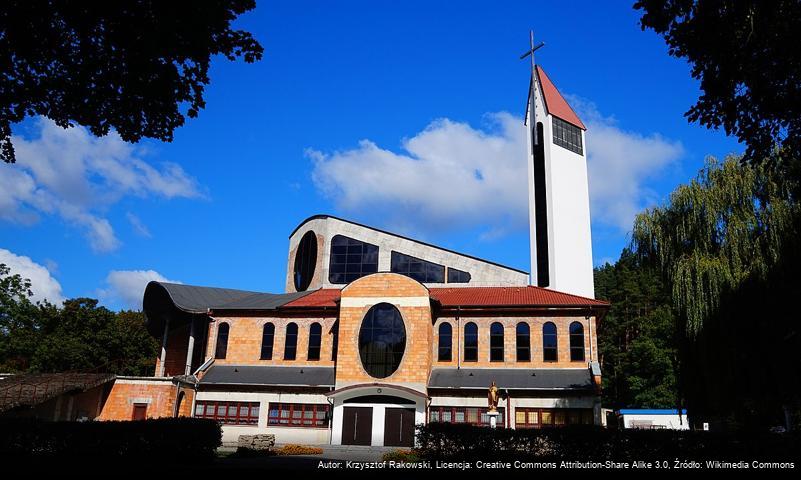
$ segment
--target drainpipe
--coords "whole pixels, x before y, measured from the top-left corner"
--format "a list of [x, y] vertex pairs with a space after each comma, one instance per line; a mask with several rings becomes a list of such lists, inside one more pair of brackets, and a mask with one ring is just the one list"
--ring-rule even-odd
[[[330, 396], [325, 398], [330, 405], [329, 430], [329, 445], [333, 444], [332, 443], [333, 437], [333, 421], [334, 407], [333, 403], [334, 403], [333, 399]], [[334, 387], [330, 387], [330, 391], [334, 391]]]
[[588, 323], [589, 338], [590, 356], [590, 362], [595, 361], [594, 356], [593, 342], [592, 329], [592, 320], [589, 314], [589, 312], [585, 317]]
[[511, 398], [508, 389], [505, 389], [506, 397], [506, 418], [506, 428], [508, 429], [512, 428], [511, 419]]
[[461, 366], [461, 349], [462, 351], [461, 343], [460, 322], [460, 307], [457, 306], [457, 314], [456, 318], [457, 334], [457, 370], [460, 370]]

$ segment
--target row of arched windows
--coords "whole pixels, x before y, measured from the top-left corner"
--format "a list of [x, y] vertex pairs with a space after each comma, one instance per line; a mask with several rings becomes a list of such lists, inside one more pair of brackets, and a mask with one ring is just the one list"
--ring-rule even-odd
[[[307, 350], [307, 360], [314, 361], [320, 360], [322, 336], [322, 327], [320, 323], [315, 322], [310, 325]], [[298, 324], [291, 322], [286, 325], [284, 351], [283, 360], [295, 360], [297, 355]], [[264, 324], [263, 328], [260, 360], [272, 360], [275, 332], [275, 325], [269, 322]], [[225, 359], [227, 354], [227, 348], [230, 326], [227, 322], [221, 322], [218, 328], [217, 340], [215, 354], [215, 359]], [[337, 349], [337, 330], [333, 329], [334, 347], [332, 351], [332, 360], [336, 359]]]
[[[546, 322], [542, 328], [542, 346], [543, 362], [554, 362], [558, 360], [557, 327], [553, 322]], [[499, 322], [495, 322], [490, 325], [489, 336], [489, 346], [490, 362], [504, 362], [504, 326]], [[531, 361], [531, 339], [529, 323], [521, 322], [516, 325], [516, 361], [521, 362]], [[584, 361], [585, 357], [584, 346], [584, 328], [580, 322], [574, 322], [569, 325], [569, 334], [570, 356], [571, 361]], [[464, 362], [477, 362], [479, 337], [478, 327], [476, 323], [470, 322], [465, 324], [463, 333], [464, 341]], [[448, 362], [453, 360], [453, 328], [450, 323], [444, 322], [439, 327], [438, 360]]]

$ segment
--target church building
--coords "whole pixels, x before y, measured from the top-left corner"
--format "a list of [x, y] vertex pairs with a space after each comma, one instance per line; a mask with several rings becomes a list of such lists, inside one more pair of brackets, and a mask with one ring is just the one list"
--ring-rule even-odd
[[149, 331], [163, 342], [154, 377], [117, 377], [98, 405], [96, 419], [126, 419], [184, 415], [217, 420], [223, 425], [224, 443], [235, 442], [241, 434], [272, 433], [277, 443], [412, 446], [416, 424], [443, 422], [490, 425], [486, 392], [494, 381], [499, 391], [497, 426], [512, 428], [545, 428], [576, 424], [600, 424], [600, 373], [597, 339], [598, 325], [610, 304], [594, 299], [587, 180], [585, 127], [539, 65], [532, 72], [525, 124], [531, 140], [528, 154], [532, 273], [329, 215], [316, 215], [301, 222], [289, 236], [285, 291], [277, 294], [150, 281], [142, 298]]

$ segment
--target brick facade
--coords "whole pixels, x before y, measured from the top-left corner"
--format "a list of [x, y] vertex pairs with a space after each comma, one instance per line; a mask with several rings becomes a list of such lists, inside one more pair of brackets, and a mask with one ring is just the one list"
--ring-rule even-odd
[[[494, 368], [587, 368], [589, 361], [598, 361], [596, 334], [597, 324], [595, 316], [588, 319], [581, 317], [491, 317], [462, 317], [458, 319], [451, 317], [438, 318], [434, 324], [433, 333], [435, 339], [431, 353], [434, 367], [456, 367], [459, 360], [463, 366]], [[571, 361], [570, 349], [569, 326], [574, 322], [582, 323], [584, 331], [584, 345], [585, 357], [583, 361]], [[558, 361], [543, 361], [543, 325], [548, 322], [555, 323], [557, 330], [557, 347]], [[502, 323], [504, 330], [504, 362], [490, 361], [490, 325], [496, 322]], [[464, 326], [471, 322], [478, 326], [478, 361], [464, 362]], [[529, 325], [530, 361], [516, 361], [516, 327], [521, 321]], [[439, 328], [442, 323], [450, 323], [452, 328], [452, 360], [448, 362], [438, 360]], [[457, 356], [457, 348], [461, 350]]]

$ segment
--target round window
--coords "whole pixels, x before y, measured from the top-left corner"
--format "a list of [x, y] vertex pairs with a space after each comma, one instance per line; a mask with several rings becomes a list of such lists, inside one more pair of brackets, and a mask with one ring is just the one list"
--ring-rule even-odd
[[297, 291], [305, 291], [310, 285], [315, 269], [317, 257], [317, 238], [313, 231], [308, 231], [301, 239], [295, 255], [294, 270], [294, 285]]
[[385, 378], [393, 374], [399, 366], [405, 350], [406, 342], [406, 333], [404, 323], [400, 313], [396, 307], [386, 302], [372, 306], [363, 319], [359, 335], [359, 350], [362, 363], [369, 375], [376, 378]]

